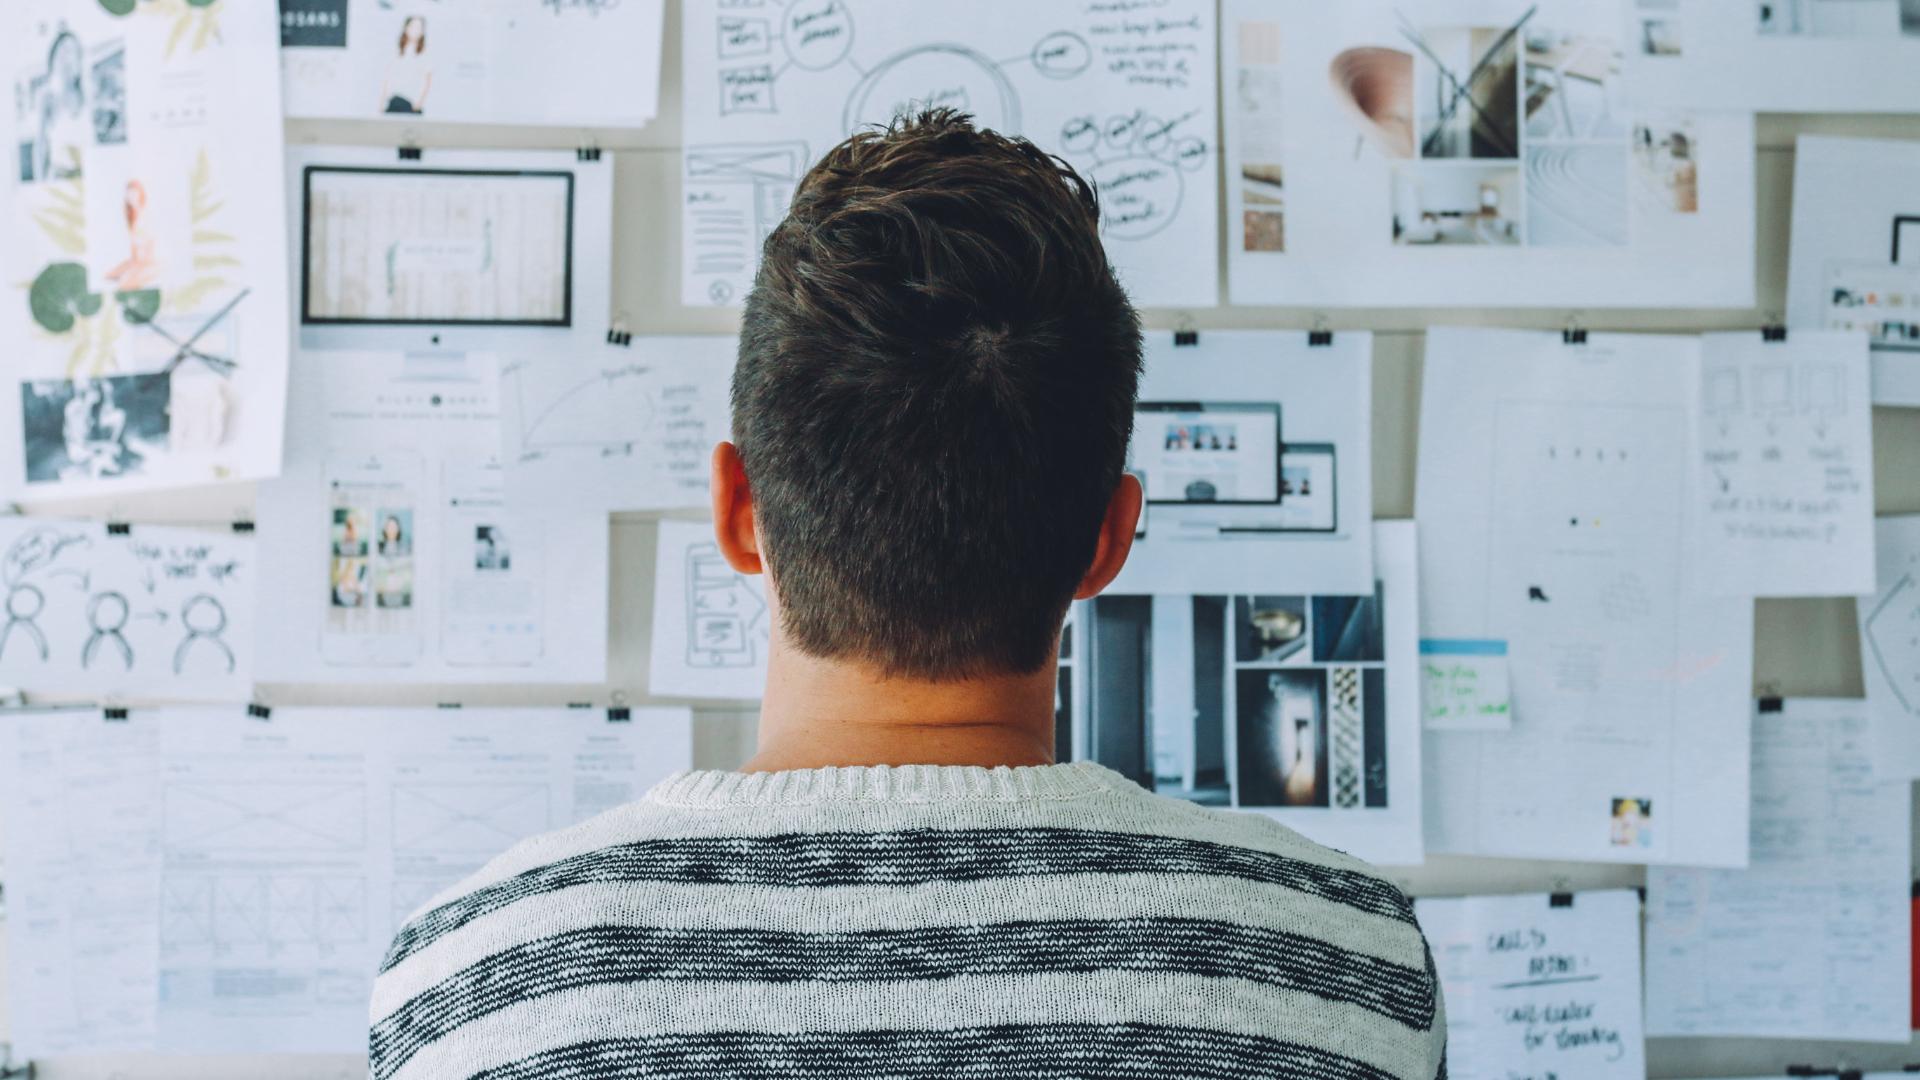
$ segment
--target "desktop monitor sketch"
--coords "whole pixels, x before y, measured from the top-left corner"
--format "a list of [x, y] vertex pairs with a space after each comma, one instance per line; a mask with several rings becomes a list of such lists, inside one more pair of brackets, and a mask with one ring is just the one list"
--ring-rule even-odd
[[1274, 505], [1283, 503], [1281, 409], [1279, 403], [1142, 401], [1137, 404], [1129, 470], [1141, 477], [1148, 504], [1179, 505], [1187, 504]]
[[483, 170], [309, 165], [303, 170], [300, 292], [302, 325], [448, 325], [570, 327], [573, 321], [573, 231], [575, 175], [566, 171]]

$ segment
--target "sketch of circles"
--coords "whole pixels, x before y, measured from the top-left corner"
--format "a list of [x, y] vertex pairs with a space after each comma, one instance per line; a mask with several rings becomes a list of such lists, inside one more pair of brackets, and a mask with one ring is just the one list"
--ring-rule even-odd
[[846, 57], [852, 46], [854, 30], [850, 14], [842, 0], [800, 0], [787, 8], [782, 20], [782, 39], [794, 64], [801, 69], [817, 71], [832, 67]]
[[977, 126], [1012, 135], [1021, 133], [1019, 100], [1010, 82], [992, 59], [963, 46], [938, 44], [919, 47], [895, 55], [867, 72], [850, 95], [843, 116], [843, 130], [853, 131], [865, 124], [884, 124], [901, 115], [909, 115], [929, 108], [950, 107], [972, 115]]
[[1078, 116], [1068, 120], [1062, 127], [1060, 139], [1061, 148], [1070, 153], [1084, 153], [1097, 149], [1101, 134], [1099, 126], [1090, 116]]
[[1526, 171], [1528, 202], [1527, 225], [1529, 244], [1551, 246], [1616, 246], [1628, 243], [1628, 155], [1624, 145], [1535, 145], [1528, 150]]
[[1087, 69], [1092, 61], [1090, 48], [1085, 40], [1073, 32], [1057, 31], [1042, 38], [1032, 50], [1031, 60], [1036, 70], [1044, 76], [1054, 79], [1064, 79], [1076, 76]]
[[1154, 235], [1170, 224], [1177, 215], [1184, 195], [1184, 176], [1175, 164], [1152, 157], [1134, 155], [1098, 163], [1087, 174], [1099, 192], [1103, 219], [1102, 230], [1107, 236], [1125, 239], [1139, 239]]

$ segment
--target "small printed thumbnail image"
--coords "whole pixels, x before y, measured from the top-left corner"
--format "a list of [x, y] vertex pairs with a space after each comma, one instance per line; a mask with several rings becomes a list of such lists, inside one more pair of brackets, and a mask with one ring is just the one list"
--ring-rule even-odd
[[[1380, 597], [1158, 596], [1099, 596], [1087, 604], [1073, 665], [1061, 667], [1060, 708], [1075, 708], [1071, 679], [1084, 682], [1084, 740], [1073, 757], [1098, 761], [1160, 794], [1217, 807], [1357, 809], [1387, 805], [1384, 655]], [[1070, 732], [1072, 725], [1056, 717], [1058, 732]]]
[[100, 480], [141, 474], [151, 458], [169, 452], [173, 385], [172, 375], [160, 372], [70, 379], [31, 380], [20, 383], [22, 432], [26, 479], [29, 484]]
[[477, 524], [474, 530], [474, 570], [481, 572], [504, 572], [511, 569], [512, 554], [505, 532], [501, 526], [489, 524]]
[[1517, 246], [1523, 242], [1521, 168], [1517, 163], [1421, 162], [1397, 165], [1392, 172], [1392, 237], [1394, 244], [1408, 246]]
[[1632, 200], [1634, 212], [1644, 217], [1657, 218], [1699, 213], [1698, 142], [1691, 120], [1683, 116], [1645, 116], [1635, 123], [1631, 140], [1632, 166]]
[[1235, 92], [1235, 113], [1229, 120], [1237, 126], [1242, 204], [1243, 250], [1250, 252], [1285, 252], [1283, 104], [1280, 25], [1276, 22], [1247, 20], [1237, 26], [1238, 70]]
[[1635, 22], [1637, 29], [1637, 47], [1643, 56], [1673, 58], [1684, 54], [1680, 0], [1637, 0]]
[[1615, 797], [1610, 800], [1609, 840], [1611, 847], [1648, 848], [1653, 847], [1655, 837], [1652, 799], [1639, 797]]

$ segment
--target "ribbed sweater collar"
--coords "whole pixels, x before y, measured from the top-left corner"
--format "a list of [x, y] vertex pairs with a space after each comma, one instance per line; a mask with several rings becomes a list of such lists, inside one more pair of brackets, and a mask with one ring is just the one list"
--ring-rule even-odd
[[828, 802], [963, 803], [1074, 799], [1128, 785], [1124, 777], [1094, 762], [1079, 762], [1046, 766], [998, 767], [924, 765], [839, 767], [752, 773], [712, 770], [682, 771], [660, 782], [645, 796], [648, 802], [678, 806], [799, 805]]

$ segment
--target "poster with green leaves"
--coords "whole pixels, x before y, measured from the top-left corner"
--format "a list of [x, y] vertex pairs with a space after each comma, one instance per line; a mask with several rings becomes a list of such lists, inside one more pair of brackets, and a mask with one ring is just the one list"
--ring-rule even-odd
[[0, 164], [0, 333], [8, 358], [0, 367], [0, 499], [23, 502], [259, 478], [279, 471], [288, 352], [288, 291], [277, 22], [273, 4], [232, 0], [13, 0], [0, 8], [0, 73], [13, 90], [6, 162]]

